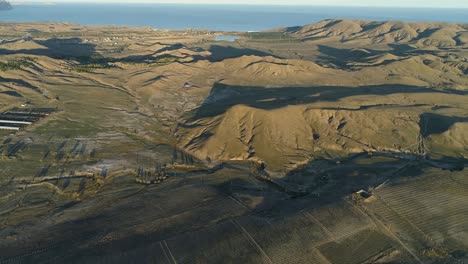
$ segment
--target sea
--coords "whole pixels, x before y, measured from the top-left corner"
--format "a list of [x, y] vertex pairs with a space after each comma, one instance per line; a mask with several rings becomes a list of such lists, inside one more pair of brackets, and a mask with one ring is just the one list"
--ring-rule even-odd
[[424, 8], [388, 8], [366, 7], [338, 7], [316, 6], [274, 6], [240, 5], [205, 5], [183, 4], [101, 4], [85, 3], [78, 4], [65, 3], [61, 4], [32, 4], [16, 5], [12, 11], [0, 11], [0, 22], [35, 22], [40, 21], [69, 22], [85, 25], [108, 25], [131, 26], [144, 26], [159, 29], [202, 29], [237, 32], [259, 31], [282, 27], [299, 26], [314, 23], [325, 19], [342, 18], [348, 19], [416, 21], [437, 22], [468, 23], [468, 9], [458, 9], [442, 8], [438, 9]]

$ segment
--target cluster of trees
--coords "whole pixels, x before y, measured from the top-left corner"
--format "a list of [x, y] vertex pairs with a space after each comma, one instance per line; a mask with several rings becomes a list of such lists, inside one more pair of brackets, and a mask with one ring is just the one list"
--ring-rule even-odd
[[184, 152], [178, 150], [174, 148], [172, 158], [172, 163], [174, 164], [178, 163], [186, 165], [193, 165], [194, 163], [194, 157]]
[[26, 67], [31, 66], [33, 62], [37, 61], [37, 58], [31, 57], [20, 57], [20, 58], [12, 60], [1, 62], [0, 63], [0, 71], [16, 70], [20, 70], [23, 68], [21, 67]]
[[[88, 145], [87, 144], [80, 141], [76, 141], [72, 148], [68, 150], [64, 147], [67, 145], [68, 141], [64, 140], [56, 149], [55, 152], [48, 147], [42, 158], [42, 160], [46, 160], [49, 156], [53, 156], [56, 162], [62, 161], [62, 160], [66, 159], [67, 162], [70, 159], [75, 159], [81, 157], [82, 157], [86, 154]], [[95, 157], [96, 151], [93, 149], [89, 154], [90, 159]]]
[[157, 164], [154, 169], [147, 169], [140, 167], [139, 166], [136, 172], [137, 176], [136, 177], [136, 181], [137, 183], [148, 184], [155, 184], [160, 183], [167, 179], [169, 176], [161, 164], [157, 163]]

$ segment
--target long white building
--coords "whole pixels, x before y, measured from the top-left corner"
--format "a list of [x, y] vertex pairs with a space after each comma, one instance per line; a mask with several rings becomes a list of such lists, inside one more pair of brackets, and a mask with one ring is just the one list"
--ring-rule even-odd
[[9, 120], [4, 120], [0, 119], [0, 123], [16, 124], [20, 124], [29, 125], [33, 123], [34, 122], [29, 121], [25, 121]]
[[20, 127], [9, 126], [5, 125], [0, 125], [0, 130], [14, 130], [16, 131], [20, 130]]

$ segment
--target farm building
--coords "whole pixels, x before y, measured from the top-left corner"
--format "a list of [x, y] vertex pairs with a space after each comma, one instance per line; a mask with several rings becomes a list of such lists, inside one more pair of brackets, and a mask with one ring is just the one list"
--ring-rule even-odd
[[52, 108], [12, 108], [10, 110], [0, 114], [0, 129], [5, 130], [19, 130], [24, 127], [30, 125], [39, 120], [46, 117], [54, 111], [56, 110]]
[[20, 130], [21, 126], [17, 126], [16, 124], [2, 123], [0, 123], [0, 129], [3, 130]]

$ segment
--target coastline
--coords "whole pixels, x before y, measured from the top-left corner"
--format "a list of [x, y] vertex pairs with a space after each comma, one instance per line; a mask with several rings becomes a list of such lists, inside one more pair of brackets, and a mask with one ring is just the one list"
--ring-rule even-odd
[[66, 21], [82, 25], [93, 26], [113, 25], [120, 26], [143, 27], [147, 26], [158, 29], [181, 30], [190, 29], [236, 32], [263, 31], [281, 27], [289, 27], [314, 23], [327, 19], [343, 19], [362, 20], [420, 22], [468, 23], [468, 9], [439, 9], [427, 8], [423, 9], [405, 8], [383, 8], [355, 7], [295, 6], [291, 7], [275, 6], [241, 5], [193, 5], [171, 4], [123, 4], [114, 5], [90, 3], [83, 4], [69, 3], [62, 3], [53, 5], [37, 4], [14, 5], [14, 9], [9, 12], [2, 13], [1, 22], [34, 22], [39, 21], [62, 22]]

